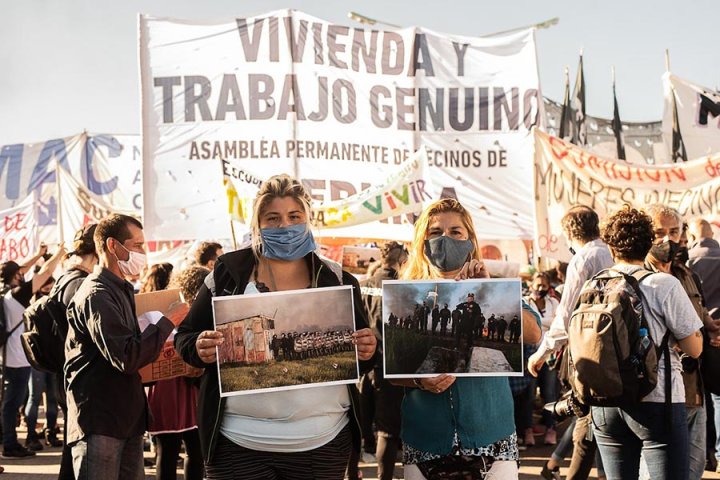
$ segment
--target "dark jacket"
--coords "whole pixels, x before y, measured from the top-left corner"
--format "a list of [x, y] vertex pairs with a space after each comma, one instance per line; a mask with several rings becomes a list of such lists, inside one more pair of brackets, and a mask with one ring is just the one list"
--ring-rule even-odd
[[150, 325], [141, 333], [136, 318], [133, 286], [106, 269], [98, 267], [80, 286], [68, 307], [67, 314], [69, 327], [65, 351], [66, 355], [65, 372], [68, 410], [67, 443], [78, 441], [88, 435], [95, 434], [124, 439], [141, 435], [148, 429], [148, 411], [145, 393], [138, 370], [142, 367], [155, 360], [174, 327], [171, 321], [164, 317], [159, 320], [156, 325]]
[[[206, 462], [211, 462], [217, 441], [226, 401], [220, 397], [217, 364], [206, 364], [200, 359], [195, 346], [197, 338], [202, 331], [214, 329], [213, 321], [212, 296], [206, 281], [194, 301], [188, 314], [179, 327], [175, 339], [175, 348], [186, 362], [193, 366], [206, 369], [200, 380], [200, 390], [197, 418], [203, 455]], [[212, 274], [216, 296], [233, 295], [240, 295], [244, 292], [256, 263], [252, 250], [249, 248], [225, 254], [218, 258]], [[309, 266], [313, 264], [318, 287], [340, 286], [340, 281], [333, 271], [313, 252], [304, 257]], [[356, 329], [367, 328], [367, 319], [364, 311], [358, 282], [351, 274], [342, 271], [342, 284], [353, 286]], [[352, 402], [351, 426], [354, 445], [358, 451], [360, 447], [360, 433], [355, 409], [358, 393], [354, 385], [348, 385]], [[360, 362], [361, 373], [368, 371], [372, 368], [375, 358]]]
[[720, 246], [717, 241], [710, 239], [703, 239], [689, 251], [689, 259], [688, 266], [702, 279], [702, 287], [708, 310], [720, 307]]

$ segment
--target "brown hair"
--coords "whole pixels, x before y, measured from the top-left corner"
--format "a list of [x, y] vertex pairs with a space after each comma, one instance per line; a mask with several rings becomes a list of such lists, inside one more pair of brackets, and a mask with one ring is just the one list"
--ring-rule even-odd
[[173, 264], [165, 262], [166, 263], [155, 264], [150, 267], [148, 273], [141, 286], [139, 293], [147, 293], [157, 291], [164, 290], [168, 287], [173, 268]]
[[594, 240], [600, 236], [599, 222], [599, 218], [596, 212], [589, 207], [582, 205], [577, 205], [568, 210], [561, 220], [561, 225], [564, 231], [570, 239], [574, 239], [586, 242]]
[[603, 240], [610, 248], [616, 259], [633, 261], [644, 260], [653, 245], [655, 237], [651, 218], [643, 212], [626, 205], [623, 208], [613, 214], [606, 220], [603, 230]]
[[96, 249], [97, 252], [107, 252], [107, 248], [106, 243], [108, 238], [113, 238], [122, 243], [131, 238], [130, 229], [127, 227], [131, 224], [141, 229], [143, 228], [142, 223], [132, 216], [121, 214], [111, 214], [100, 221], [97, 226], [93, 235]]

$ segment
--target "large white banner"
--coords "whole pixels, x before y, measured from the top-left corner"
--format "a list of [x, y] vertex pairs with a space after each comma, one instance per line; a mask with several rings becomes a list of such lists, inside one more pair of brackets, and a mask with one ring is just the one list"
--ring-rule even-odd
[[263, 176], [286, 172], [301, 179], [317, 201], [336, 201], [355, 194], [379, 182], [423, 145], [428, 148], [428, 169], [444, 196], [456, 196], [475, 216], [482, 238], [533, 238], [531, 138], [530, 128], [543, 119], [533, 30], [489, 38], [451, 36], [417, 28], [388, 31], [368, 30], [332, 24], [297, 11], [282, 10], [251, 18], [242, 18], [220, 23], [201, 23], [143, 16], [139, 17], [143, 124], [144, 190], [144, 214], [148, 238], [165, 239], [229, 236], [225, 189], [210, 186], [222, 184], [221, 160], [234, 159]]
[[573, 206], [580, 204], [593, 208], [601, 219], [626, 204], [639, 208], [658, 203], [675, 208], [687, 219], [702, 217], [712, 221], [720, 212], [720, 153], [696, 160], [675, 164], [653, 165], [633, 165], [620, 160], [599, 157], [567, 142], [537, 130], [535, 134], [535, 195], [538, 233], [537, 246], [541, 256], [567, 261], [571, 257], [560, 226], [561, 217]]
[[674, 92], [677, 108], [678, 121], [681, 136], [687, 152], [688, 160], [720, 152], [720, 92], [715, 90], [697, 85], [667, 72], [663, 76], [663, 80], [665, 95], [663, 122], [662, 128], [664, 141], [668, 151], [672, 152], [673, 112], [672, 101]]
[[14, 207], [0, 211], [0, 262], [13, 261], [20, 263], [32, 256], [36, 252], [38, 243], [38, 224], [36, 220], [36, 211], [31, 195], [18, 205]]
[[34, 195], [37, 199], [37, 218], [40, 240], [49, 243], [57, 243], [57, 189], [56, 170], [58, 166], [71, 174], [83, 187], [109, 205], [115, 210], [140, 214], [142, 205], [141, 140], [139, 135], [83, 134], [28, 144], [16, 144], [0, 146], [0, 209], [10, 208]]

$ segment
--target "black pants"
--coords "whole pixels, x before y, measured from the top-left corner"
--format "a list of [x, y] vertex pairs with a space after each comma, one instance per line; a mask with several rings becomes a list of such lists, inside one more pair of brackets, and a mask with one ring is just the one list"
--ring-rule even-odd
[[328, 444], [309, 451], [287, 453], [265, 452], [247, 449], [237, 445], [222, 435], [219, 437], [212, 462], [206, 465], [206, 479], [211, 480], [292, 480], [296, 479], [319, 480], [342, 480], [346, 470], [352, 442], [349, 424]]
[[177, 461], [180, 451], [181, 442], [185, 444], [186, 455], [184, 466], [184, 476], [185, 480], [203, 480], [203, 460], [198, 429], [194, 429], [183, 432], [161, 434], [153, 435], [156, 439], [157, 457], [157, 461], [156, 480], [175, 480], [177, 477]]

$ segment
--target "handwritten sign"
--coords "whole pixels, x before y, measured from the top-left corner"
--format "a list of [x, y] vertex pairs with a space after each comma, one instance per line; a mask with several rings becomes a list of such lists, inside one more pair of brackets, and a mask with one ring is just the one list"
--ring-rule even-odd
[[2, 233], [0, 240], [0, 262], [12, 261], [19, 262], [30, 257], [37, 250], [37, 223], [35, 219], [35, 210], [30, 197], [20, 205], [0, 212], [0, 226]]

